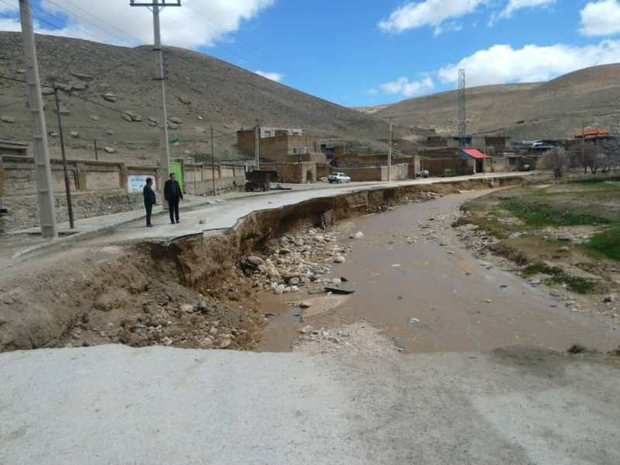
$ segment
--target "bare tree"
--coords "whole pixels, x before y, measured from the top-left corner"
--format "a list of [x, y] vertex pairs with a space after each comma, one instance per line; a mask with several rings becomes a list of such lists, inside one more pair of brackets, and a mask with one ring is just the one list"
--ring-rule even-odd
[[568, 167], [569, 159], [564, 148], [560, 147], [556, 147], [544, 153], [538, 164], [538, 169], [549, 170], [553, 170], [555, 178], [561, 178]]

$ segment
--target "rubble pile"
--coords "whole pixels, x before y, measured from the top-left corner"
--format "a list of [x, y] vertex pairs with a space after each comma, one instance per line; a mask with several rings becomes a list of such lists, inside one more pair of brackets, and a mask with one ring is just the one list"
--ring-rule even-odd
[[499, 242], [497, 238], [487, 233], [474, 224], [463, 224], [465, 225], [456, 226], [457, 236], [473, 253], [477, 258], [486, 256], [493, 250], [493, 246]]
[[273, 241], [268, 245], [265, 258], [256, 255], [245, 257], [241, 262], [241, 267], [247, 275], [252, 276], [258, 286], [277, 294], [296, 292], [303, 288], [310, 289], [322, 287], [325, 283], [336, 284], [333, 279], [326, 278], [333, 264], [345, 263], [346, 259], [346, 254], [350, 252], [350, 248], [341, 247], [337, 242], [336, 234], [311, 228], [303, 233], [285, 235], [279, 239]]

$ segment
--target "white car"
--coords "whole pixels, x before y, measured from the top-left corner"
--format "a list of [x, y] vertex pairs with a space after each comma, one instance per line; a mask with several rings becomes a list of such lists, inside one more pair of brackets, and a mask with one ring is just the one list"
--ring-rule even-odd
[[351, 181], [351, 177], [346, 175], [346, 174], [341, 172], [337, 172], [329, 176], [328, 179], [329, 183], [350, 183]]

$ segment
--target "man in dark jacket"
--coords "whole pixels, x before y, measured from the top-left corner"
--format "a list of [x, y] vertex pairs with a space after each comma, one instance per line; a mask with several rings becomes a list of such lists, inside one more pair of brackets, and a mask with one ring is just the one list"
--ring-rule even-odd
[[146, 212], [146, 227], [152, 227], [151, 220], [152, 211], [153, 207], [156, 203], [156, 195], [152, 188], [153, 181], [151, 177], [146, 179], [146, 184], [143, 189], [144, 204]]
[[164, 189], [164, 195], [165, 199], [168, 203], [169, 207], [169, 211], [171, 224], [179, 223], [179, 203], [183, 198], [183, 194], [180, 185], [176, 179], [174, 173], [170, 173], [170, 179], [165, 182]]

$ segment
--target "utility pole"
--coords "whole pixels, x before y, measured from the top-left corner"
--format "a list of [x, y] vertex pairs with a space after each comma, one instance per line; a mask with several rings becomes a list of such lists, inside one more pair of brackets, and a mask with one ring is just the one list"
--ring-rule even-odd
[[255, 133], [255, 160], [256, 170], [260, 170], [260, 147], [261, 133], [260, 122], [257, 118], [256, 122]]
[[74, 229], [75, 225], [72, 205], [71, 188], [68, 172], [66, 153], [65, 148], [63, 127], [58, 90], [55, 82], [53, 86], [55, 99], [57, 117], [61, 149], [64, 175], [66, 198], [68, 214], [70, 225], [70, 229]]
[[94, 144], [95, 160], [97, 161], [99, 160], [98, 153], [97, 139], [94, 139]]
[[392, 156], [393, 124], [392, 120], [390, 120], [389, 123], [389, 135], [388, 156], [388, 182], [392, 182]]
[[459, 69], [459, 78], [458, 101], [458, 131], [459, 143], [461, 147], [466, 147], [467, 127], [466, 83], [466, 69]]
[[32, 117], [33, 143], [33, 151], [37, 189], [37, 195], [39, 210], [39, 217], [42, 235], [45, 238], [56, 239], [58, 235], [55, 212], [55, 206], [50, 159], [47, 136], [47, 129], [42, 96], [35, 40], [32, 19], [32, 11], [30, 0], [19, 0], [20, 14], [24, 53], [27, 70], [26, 76], [29, 108]]
[[160, 146], [161, 150], [160, 167], [160, 191], [164, 185], [169, 176], [170, 153], [168, 127], [168, 118], [166, 98], [166, 83], [164, 54], [161, 45], [160, 16], [160, 11], [165, 7], [170, 6], [181, 7], [181, 0], [153, 0], [150, 2], [143, 2], [134, 0], [130, 0], [130, 6], [135, 7], [145, 7], [150, 8], [153, 14], [154, 36], [154, 46], [153, 51], [158, 54], [159, 62], [159, 76], [153, 80], [159, 80], [161, 84], [162, 114], [161, 135]]
[[212, 124], [210, 128], [211, 142], [211, 164], [212, 180], [212, 184], [213, 196], [216, 196], [216, 191], [215, 170], [215, 159], [214, 138], [214, 132]]

